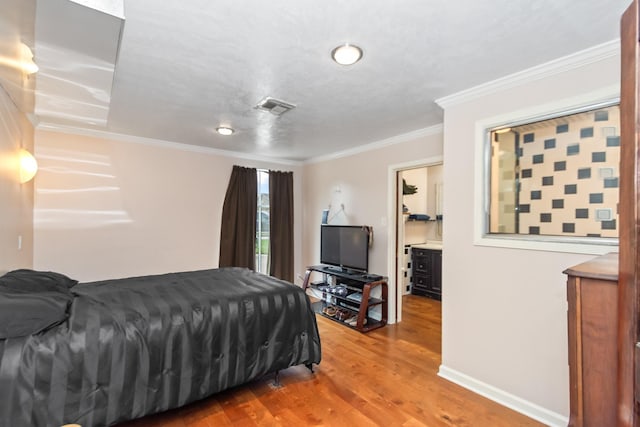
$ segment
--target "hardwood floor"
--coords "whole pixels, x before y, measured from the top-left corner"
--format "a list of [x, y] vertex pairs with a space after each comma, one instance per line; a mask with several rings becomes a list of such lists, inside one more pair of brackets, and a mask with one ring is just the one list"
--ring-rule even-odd
[[409, 295], [404, 297], [403, 322], [363, 334], [318, 315], [318, 324], [322, 341], [323, 359], [313, 374], [304, 367], [292, 367], [280, 373], [281, 388], [273, 387], [273, 376], [217, 394], [210, 398], [182, 408], [119, 425], [119, 427], [152, 427], [285, 426], [321, 425], [326, 426], [457, 426], [491, 427], [541, 426], [541, 424], [445, 380], [437, 376], [441, 349], [441, 317], [440, 302], [423, 297]]

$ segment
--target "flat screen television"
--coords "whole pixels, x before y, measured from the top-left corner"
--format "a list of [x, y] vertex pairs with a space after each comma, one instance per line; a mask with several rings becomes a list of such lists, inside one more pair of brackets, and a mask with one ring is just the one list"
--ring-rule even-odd
[[354, 270], [364, 272], [368, 272], [369, 236], [369, 226], [321, 225], [321, 247], [320, 262], [327, 265], [338, 266], [343, 269], [350, 270]]

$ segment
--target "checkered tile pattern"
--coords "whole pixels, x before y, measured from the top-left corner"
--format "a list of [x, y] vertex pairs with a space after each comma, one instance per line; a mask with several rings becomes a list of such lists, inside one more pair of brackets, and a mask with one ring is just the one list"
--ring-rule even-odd
[[[582, 113], [563, 123], [561, 118], [550, 122], [548, 126], [522, 126], [513, 129], [520, 133], [519, 143], [520, 187], [518, 193], [518, 211], [519, 233], [524, 234], [618, 237], [617, 208], [619, 192], [619, 107], [611, 107], [603, 110]], [[612, 208], [612, 217], [607, 220], [596, 220], [596, 209]]]

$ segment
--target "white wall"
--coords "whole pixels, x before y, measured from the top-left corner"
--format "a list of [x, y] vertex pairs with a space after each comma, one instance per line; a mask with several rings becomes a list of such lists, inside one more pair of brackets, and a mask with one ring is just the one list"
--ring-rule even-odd
[[371, 144], [372, 149], [352, 154], [309, 163], [305, 165], [303, 182], [304, 204], [303, 208], [304, 226], [302, 231], [303, 251], [302, 263], [297, 264], [296, 274], [304, 274], [305, 266], [319, 264], [321, 212], [331, 204], [333, 209], [339, 204], [344, 204], [344, 216], [340, 222], [352, 225], [371, 225], [374, 231], [374, 242], [369, 254], [369, 272], [389, 276], [390, 318], [394, 318], [395, 296], [395, 287], [394, 272], [389, 272], [387, 268], [388, 245], [395, 242], [388, 242], [388, 227], [393, 225], [393, 219], [388, 217], [388, 206], [389, 202], [388, 185], [389, 166], [402, 163], [435, 157], [442, 155], [442, 134], [439, 126], [425, 131], [423, 135], [410, 137], [400, 136], [383, 144]]
[[[428, 202], [427, 204], [428, 194], [428, 176], [427, 167], [421, 167], [402, 171], [400, 175], [405, 180], [408, 185], [415, 185], [417, 188], [417, 192], [413, 194], [403, 195], [402, 198], [403, 205], [407, 207], [409, 214], [427, 214]], [[404, 231], [404, 245], [424, 243], [427, 241], [427, 233], [428, 223], [425, 221], [408, 221], [408, 215], [403, 213]]]
[[412, 185], [416, 186], [417, 190], [414, 194], [403, 195], [403, 203], [407, 206], [409, 213], [416, 214], [427, 214], [427, 208], [428, 185], [427, 174], [427, 167], [419, 167], [421, 168], [416, 168], [405, 170], [401, 172], [401, 177], [406, 181], [407, 185]]
[[[33, 128], [26, 118], [16, 107], [4, 90], [0, 85], [0, 255], [0, 273], [19, 268], [31, 268], [33, 255], [33, 196], [34, 180], [24, 184], [19, 184], [18, 175], [18, 150], [22, 147], [33, 152]], [[21, 237], [22, 247], [18, 249], [18, 241]]]
[[437, 197], [443, 188], [442, 172], [443, 168], [442, 164], [437, 164], [426, 167], [422, 167], [403, 170], [401, 174], [408, 184], [417, 185], [418, 189], [417, 193], [403, 196], [403, 203], [408, 209], [410, 214], [426, 214], [430, 216], [431, 221], [422, 221], [408, 220], [408, 215], [404, 214], [404, 244], [409, 245], [425, 243], [428, 241], [442, 241], [442, 222], [436, 221], [437, 209], [442, 209], [440, 204], [443, 196]]
[[579, 97], [619, 84], [619, 56], [610, 56], [593, 63], [518, 85], [452, 104], [446, 107], [444, 125], [444, 180], [446, 187], [444, 202], [444, 219], [442, 368], [440, 374], [457, 379], [468, 387], [480, 389], [525, 411], [557, 424], [565, 423], [569, 410], [569, 379], [568, 375], [566, 277], [562, 270], [594, 257], [589, 255], [474, 246], [475, 151], [483, 145], [476, 137], [476, 122], [487, 118]]
[[236, 165], [294, 171], [295, 254], [300, 254], [301, 204], [301, 166], [281, 164], [230, 157], [211, 151], [161, 142], [130, 142], [127, 137], [102, 138], [39, 130], [36, 134], [36, 153], [41, 165], [36, 187], [35, 208], [35, 242], [34, 265], [39, 269], [59, 271], [83, 282], [111, 278], [218, 267], [219, 241], [222, 206], [232, 167]]
[[[438, 165], [432, 165], [427, 168], [428, 174], [428, 194], [427, 213], [432, 219], [436, 219], [438, 215], [442, 214], [442, 204], [444, 197], [443, 166], [442, 164]], [[441, 221], [427, 223], [427, 240], [442, 241], [442, 232], [443, 222]]]

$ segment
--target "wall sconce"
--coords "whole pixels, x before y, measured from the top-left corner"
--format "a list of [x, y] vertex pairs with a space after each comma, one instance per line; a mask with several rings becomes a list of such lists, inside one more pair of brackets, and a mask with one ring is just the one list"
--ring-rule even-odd
[[39, 72], [39, 68], [33, 60], [34, 56], [30, 48], [25, 44], [21, 42], [21, 58], [22, 68], [24, 72], [29, 75]]
[[39, 71], [39, 66], [33, 61], [34, 55], [30, 48], [25, 43], [20, 43], [16, 52], [10, 56], [0, 56], [0, 65], [10, 67], [23, 73], [24, 76], [29, 76]]
[[38, 169], [38, 165], [36, 160], [32, 154], [28, 150], [24, 149], [20, 149], [19, 154], [19, 179], [20, 183], [25, 183], [33, 179], [36, 174]]

